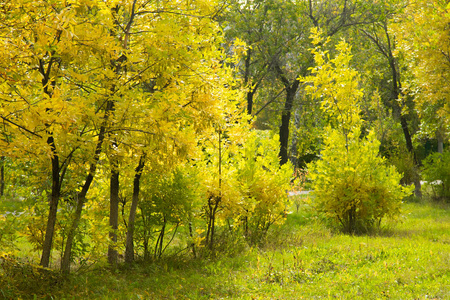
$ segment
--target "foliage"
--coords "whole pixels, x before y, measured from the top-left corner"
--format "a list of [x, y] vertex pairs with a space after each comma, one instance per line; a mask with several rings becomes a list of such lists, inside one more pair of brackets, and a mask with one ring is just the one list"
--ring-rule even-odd
[[[338, 298], [365, 299], [389, 298], [394, 299], [445, 299], [450, 296], [448, 267], [450, 246], [450, 223], [448, 206], [428, 203], [407, 203], [402, 223], [394, 228], [380, 231], [372, 236], [351, 236], [331, 232], [321, 224], [309, 221], [298, 223], [298, 219], [304, 219], [302, 211], [288, 215], [286, 224], [272, 227], [269, 233], [272, 238], [270, 247], [241, 249], [235, 256], [218, 256], [214, 259], [197, 259], [183, 255], [167, 257], [156, 262], [135, 264], [133, 268], [121, 268], [114, 270], [96, 267], [85, 272], [75, 273], [65, 280], [53, 286], [51, 280], [39, 281], [39, 289], [26, 294], [17, 288], [16, 281], [0, 274], [0, 296], [9, 299], [41, 299], [45, 298], [62, 299], [218, 299], [306, 299], [334, 297]], [[34, 286], [34, 282], [28, 282], [29, 286]]]
[[446, 151], [443, 153], [434, 153], [428, 156], [423, 162], [423, 167], [422, 174], [423, 178], [431, 188], [433, 192], [433, 197], [438, 199], [440, 198], [445, 200], [448, 202], [450, 199], [450, 151]]
[[[197, 196], [196, 185], [198, 185], [195, 175], [190, 172], [188, 168], [179, 168], [169, 174], [149, 174], [143, 182], [146, 188], [142, 191], [142, 198], [139, 204], [140, 212], [138, 216], [140, 220], [140, 225], [137, 229], [137, 237], [136, 242], [143, 245], [144, 251], [144, 258], [150, 258], [152, 250], [154, 258], [160, 258], [164, 251], [171, 242], [179, 226], [187, 227], [193, 218], [193, 207]], [[172, 239], [164, 243], [165, 234], [172, 234]], [[167, 228], [171, 223], [173, 226], [171, 232]], [[150, 240], [154, 242], [154, 246], [149, 244]]]
[[353, 130], [347, 141], [338, 131], [330, 129], [325, 137], [325, 147], [321, 154], [321, 159], [308, 165], [315, 197], [314, 204], [317, 211], [322, 213], [340, 225], [343, 231], [351, 233], [358, 233], [367, 231], [380, 223], [383, 217], [397, 217], [400, 212], [401, 200], [411, 193], [411, 188], [400, 186], [399, 183], [401, 176], [394, 167], [385, 165], [385, 160], [378, 156], [379, 143], [372, 131], [366, 138], [360, 139], [360, 130]]
[[321, 109], [329, 119], [329, 124], [338, 129], [345, 135], [353, 128], [361, 125], [360, 111], [360, 103], [363, 93], [359, 86], [359, 75], [357, 71], [350, 66], [351, 54], [351, 47], [345, 40], [341, 40], [336, 47], [337, 54], [334, 58], [330, 58], [328, 51], [323, 49], [330, 39], [323, 39], [323, 32], [314, 27], [311, 32], [311, 38], [315, 47], [310, 51], [314, 56], [316, 66], [311, 69], [311, 76], [298, 78], [307, 84], [305, 89], [314, 99], [320, 99]]
[[2, 298], [9, 299], [26, 297], [30, 297], [30, 295], [42, 295], [49, 294], [58, 289], [63, 281], [63, 279], [60, 273], [54, 270], [46, 268], [30, 263], [26, 263], [19, 261], [16, 257], [2, 254], [0, 257], [0, 265], [1, 269], [0, 276], [0, 294]]
[[448, 63], [450, 50], [449, 35], [447, 28], [450, 17], [450, 7], [446, 1], [421, 0], [410, 3], [398, 17], [397, 21], [392, 27], [392, 31], [396, 33], [400, 50], [396, 55], [405, 57], [405, 63], [408, 68], [409, 80], [404, 87], [405, 91], [415, 98], [415, 102], [421, 118], [421, 133], [428, 136], [441, 135], [442, 140], [448, 140], [448, 134], [450, 126], [450, 108], [448, 98], [450, 91], [447, 84], [450, 75], [450, 71]]
[[329, 116], [331, 126], [327, 128], [324, 138], [324, 148], [321, 153], [321, 159], [308, 165], [309, 177], [313, 181], [312, 186], [315, 196], [314, 205], [316, 210], [339, 225], [344, 232], [353, 233], [364, 232], [379, 224], [384, 216], [393, 217], [399, 214], [401, 200], [410, 193], [411, 189], [399, 185], [401, 175], [395, 171], [395, 167], [386, 167], [384, 159], [378, 156], [380, 143], [377, 139], [374, 131], [367, 132], [361, 132], [360, 102], [363, 95], [361, 90], [358, 86], [358, 73], [350, 67], [351, 50], [345, 41], [341, 41], [336, 48], [338, 52], [335, 58], [329, 58], [319, 45], [323, 42], [320, 31], [314, 30], [312, 34], [313, 43], [319, 46], [312, 50], [317, 65], [312, 71], [313, 75], [301, 79], [308, 84], [307, 91], [315, 98], [320, 99], [322, 110]]
[[276, 150], [278, 141], [277, 135], [271, 138], [261, 132], [253, 131], [246, 141], [238, 156], [234, 158], [237, 169], [237, 180], [242, 198], [239, 207], [239, 211], [234, 212], [234, 219], [239, 218], [243, 224], [244, 232], [245, 236], [253, 243], [258, 242], [261, 238], [268, 230], [271, 225], [281, 222], [286, 214], [288, 203], [287, 192], [292, 174], [292, 166], [288, 163], [280, 167], [278, 154]]
[[[250, 243], [258, 243], [272, 225], [283, 221], [288, 200], [286, 192], [289, 188], [289, 181], [292, 175], [292, 168], [290, 164], [280, 167], [277, 149], [278, 135], [271, 136], [266, 132], [255, 130], [244, 132], [239, 128], [231, 129], [225, 134], [215, 133], [221, 137], [213, 142], [221, 144], [217, 145], [206, 143], [204, 164], [199, 164], [202, 181], [202, 188], [206, 202], [203, 207], [204, 215], [209, 225], [212, 221], [220, 227], [227, 225], [231, 231], [241, 232]], [[210, 238], [208, 234], [212, 229], [208, 225], [206, 241]]]
[[410, 153], [408, 153], [404, 147], [400, 147], [400, 149], [395, 149], [390, 153], [388, 159], [387, 157], [387, 162], [395, 167], [398, 172], [403, 175], [400, 181], [400, 184], [405, 185], [409, 185], [420, 179], [419, 176], [418, 168], [415, 163], [413, 155]]
[[[277, 0], [221, 1], [73, 0], [69, 1], [19, 0], [2, 2], [0, 9], [0, 263], [0, 298], [232, 298], [297, 297], [288, 290], [305, 292], [299, 297], [377, 298], [381, 297], [446, 298], [449, 290], [439, 287], [447, 282], [448, 225], [447, 209], [432, 218], [415, 217], [417, 222], [398, 231], [374, 230], [384, 238], [369, 246], [362, 237], [338, 235], [323, 227], [312, 206], [330, 223], [355, 234], [375, 227], [386, 217], [397, 217], [402, 199], [411, 190], [398, 184], [420, 183], [416, 169], [421, 157], [404, 154], [403, 142], [413, 152], [412, 138], [419, 124], [423, 136], [436, 135], [440, 152], [448, 138], [449, 6], [445, 1], [421, 0], [406, 4], [402, 1], [287, 1]], [[448, 197], [449, 153], [431, 155], [424, 163], [424, 176], [436, 197]], [[300, 166], [318, 157], [297, 185], [288, 159]], [[71, 265], [78, 271], [66, 283], [55, 271], [35, 266], [41, 253], [41, 265], [68, 271]], [[298, 190], [316, 189], [311, 198], [288, 198], [288, 190]], [[405, 237], [413, 233], [423, 239], [418, 242]], [[126, 249], [126, 263], [123, 269], [120, 254]], [[378, 247], [394, 236], [387, 242], [400, 248]], [[145, 258], [145, 262], [128, 263], [135, 258]], [[111, 269], [105, 269], [107, 251]], [[417, 202], [414, 210], [425, 211]], [[313, 26], [312, 39], [306, 38]]]

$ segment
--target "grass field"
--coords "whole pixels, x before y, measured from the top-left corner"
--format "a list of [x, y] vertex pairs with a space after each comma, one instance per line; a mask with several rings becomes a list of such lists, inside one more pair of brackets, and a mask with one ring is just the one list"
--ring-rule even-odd
[[[44, 281], [44, 289], [42, 283], [30, 282], [26, 286], [27, 292], [13, 295], [11, 287], [0, 286], [0, 297], [9, 297], [61, 299], [450, 299], [450, 211], [448, 206], [429, 203], [406, 203], [400, 223], [388, 225], [377, 233], [367, 236], [350, 236], [330, 231], [302, 209], [289, 215], [285, 225], [275, 228], [269, 233], [265, 246], [258, 248], [235, 243], [224, 253], [218, 253], [215, 258], [193, 258], [189, 255], [166, 258], [157, 262], [136, 264], [133, 268], [112, 270], [104, 267], [97, 267], [71, 275], [69, 280]], [[45, 291], [45, 295], [33, 296], [29, 289], [34, 284], [40, 284], [39, 288]]]

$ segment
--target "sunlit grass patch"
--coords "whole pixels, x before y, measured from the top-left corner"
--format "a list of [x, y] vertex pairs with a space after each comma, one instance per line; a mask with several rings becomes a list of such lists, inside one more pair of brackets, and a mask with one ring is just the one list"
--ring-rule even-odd
[[191, 254], [164, 257], [159, 261], [135, 263], [132, 268], [120, 267], [114, 270], [102, 266], [74, 274], [57, 289], [50, 289], [47, 295], [57, 299], [321, 299], [450, 299], [450, 245], [449, 241], [450, 227], [450, 214], [448, 208], [430, 203], [409, 203], [404, 205], [404, 214], [400, 221], [369, 235], [345, 235], [328, 229], [309, 212], [300, 210], [289, 215], [285, 225], [271, 228], [264, 246], [242, 248], [241, 252], [229, 256], [219, 252], [213, 257], [202, 256], [194, 259]]

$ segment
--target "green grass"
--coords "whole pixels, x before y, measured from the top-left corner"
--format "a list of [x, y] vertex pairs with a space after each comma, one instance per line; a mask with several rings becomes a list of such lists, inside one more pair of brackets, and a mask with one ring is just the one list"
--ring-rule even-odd
[[[448, 206], [425, 203], [406, 203], [404, 209], [404, 215], [396, 226], [391, 224], [377, 233], [367, 236], [352, 236], [340, 234], [327, 229], [302, 209], [289, 215], [286, 224], [271, 231], [265, 246], [261, 248], [243, 247], [239, 255], [228, 256], [219, 254], [217, 258], [200, 258], [194, 259], [187, 255], [164, 259], [155, 263], [135, 264], [133, 268], [112, 270], [97, 267], [83, 273], [74, 274], [67, 280], [49, 284], [47, 295], [57, 299], [333, 299], [450, 299], [450, 211]], [[8, 291], [0, 285], [0, 290]]]

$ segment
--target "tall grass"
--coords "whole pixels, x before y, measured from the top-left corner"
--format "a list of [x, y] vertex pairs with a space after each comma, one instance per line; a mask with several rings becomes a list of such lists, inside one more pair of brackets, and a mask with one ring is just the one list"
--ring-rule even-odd
[[352, 236], [330, 231], [302, 207], [297, 213], [295, 207], [284, 225], [272, 228], [264, 245], [258, 248], [239, 245], [240, 254], [217, 253], [214, 258], [208, 257], [193, 258], [187, 254], [168, 257], [153, 263], [137, 263], [131, 268], [120, 267], [114, 271], [101, 266], [82, 273], [73, 274], [68, 279], [49, 284], [47, 292], [36, 295], [15, 290], [16, 294], [8, 293], [14, 288], [0, 285], [0, 296], [29, 298], [78, 299], [332, 299], [450, 299], [450, 212], [448, 206], [425, 203], [406, 203], [404, 209], [404, 214], [397, 224], [389, 224], [374, 234], [363, 236]]

